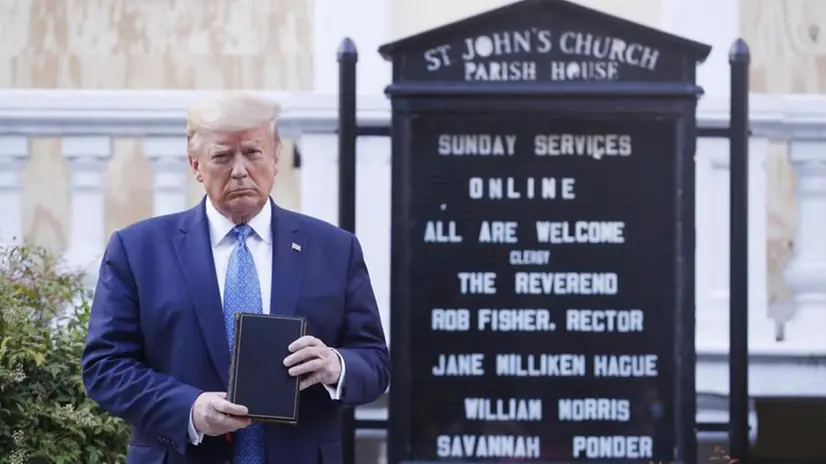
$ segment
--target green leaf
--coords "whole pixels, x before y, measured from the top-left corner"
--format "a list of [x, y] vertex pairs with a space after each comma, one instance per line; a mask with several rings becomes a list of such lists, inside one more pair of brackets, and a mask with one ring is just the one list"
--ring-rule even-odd
[[89, 314], [91, 293], [84, 288], [81, 275], [64, 271], [59, 257], [42, 248], [26, 245], [14, 245], [0, 249], [0, 372], [0, 464], [23, 461], [27, 464], [75, 463], [102, 464], [123, 463], [130, 435], [129, 427], [120, 419], [111, 417], [94, 404], [85, 394], [79, 361], [84, 347]]

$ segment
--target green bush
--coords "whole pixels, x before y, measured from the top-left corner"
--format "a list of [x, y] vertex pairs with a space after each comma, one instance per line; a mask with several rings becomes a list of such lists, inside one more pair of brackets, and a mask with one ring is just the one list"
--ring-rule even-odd
[[81, 274], [64, 271], [56, 258], [44, 249], [31, 246], [9, 246], [0, 249], [0, 464], [82, 463], [91, 464], [108, 464], [123, 463], [130, 430], [124, 422], [103, 412], [86, 396], [81, 377], [80, 359], [85, 339], [90, 309], [90, 293], [84, 287]]

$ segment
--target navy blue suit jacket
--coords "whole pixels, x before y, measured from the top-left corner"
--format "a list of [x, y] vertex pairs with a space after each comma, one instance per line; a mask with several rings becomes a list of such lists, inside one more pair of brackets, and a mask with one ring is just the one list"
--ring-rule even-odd
[[[206, 437], [198, 447], [189, 444], [187, 430], [191, 407], [198, 394], [205, 391], [226, 391], [229, 360], [219, 289], [214, 268], [204, 201], [189, 211], [144, 220], [113, 234], [105, 250], [93, 302], [87, 341], [82, 359], [83, 378], [88, 394], [106, 410], [132, 424], [132, 438], [127, 457], [127, 464], [227, 463], [232, 459], [231, 442], [225, 437]], [[388, 352], [377, 306], [359, 242], [352, 234], [322, 221], [272, 205], [273, 257], [271, 314], [300, 315], [308, 320], [308, 333], [339, 350], [347, 366], [341, 400], [334, 402], [320, 384], [301, 392], [299, 425], [265, 425], [269, 464], [341, 463], [340, 409], [372, 402], [386, 391], [390, 375]], [[291, 249], [292, 242], [301, 245], [300, 253]]]

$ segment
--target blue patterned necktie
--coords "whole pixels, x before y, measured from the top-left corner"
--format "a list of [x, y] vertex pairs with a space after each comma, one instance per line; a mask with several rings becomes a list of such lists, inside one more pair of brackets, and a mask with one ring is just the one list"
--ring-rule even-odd
[[[231, 233], [236, 237], [236, 242], [230, 256], [224, 290], [224, 308], [225, 327], [230, 347], [232, 343], [234, 321], [234, 315], [241, 312], [261, 314], [263, 312], [259, 280], [252, 254], [246, 244], [246, 239], [254, 232], [249, 225], [243, 224], [234, 227]], [[259, 423], [254, 423], [249, 426], [233, 434], [234, 452], [234, 464], [266, 464], [263, 426]]]

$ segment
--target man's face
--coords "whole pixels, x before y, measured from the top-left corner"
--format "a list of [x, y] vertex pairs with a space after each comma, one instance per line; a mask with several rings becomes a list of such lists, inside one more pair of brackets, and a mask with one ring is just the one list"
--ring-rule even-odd
[[199, 134], [199, 146], [189, 161], [198, 181], [203, 183], [207, 194], [217, 209], [236, 223], [248, 221], [258, 213], [269, 198], [277, 171], [278, 149], [271, 130], [266, 125], [256, 129], [236, 132], [205, 133]]

